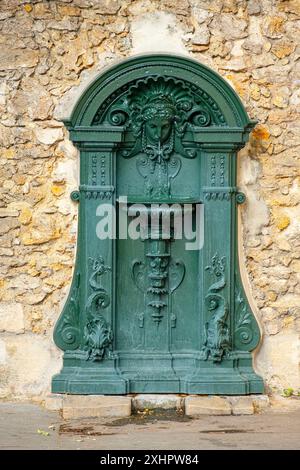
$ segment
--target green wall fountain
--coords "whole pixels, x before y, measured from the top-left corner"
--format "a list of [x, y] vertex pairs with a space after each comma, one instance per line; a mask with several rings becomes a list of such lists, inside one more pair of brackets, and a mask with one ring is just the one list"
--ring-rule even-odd
[[[218, 394], [250, 394], [263, 392], [263, 381], [253, 370], [251, 351], [258, 346], [260, 338], [259, 328], [246, 298], [240, 276], [237, 246], [237, 206], [246, 200], [236, 186], [237, 152], [244, 146], [255, 123], [250, 120], [239, 98], [227, 82], [212, 70], [189, 58], [158, 54], [131, 58], [109, 68], [89, 86], [75, 105], [70, 119], [65, 122], [72, 141], [80, 151], [80, 186], [70, 195], [79, 205], [77, 254], [70, 293], [55, 328], [54, 339], [57, 346], [64, 351], [62, 371], [52, 380], [52, 391], [56, 393], [90, 394], [165, 393]], [[201, 211], [200, 226], [203, 242], [199, 249], [187, 249], [188, 238], [177, 236], [175, 220], [183, 208], [189, 211], [193, 225], [197, 226], [197, 214]], [[113, 229], [118, 237], [99, 237], [100, 215], [110, 208], [115, 208], [117, 215]], [[120, 218], [129, 227], [137, 213], [142, 216], [140, 231], [143, 237], [136, 239], [119, 235]], [[168, 231], [162, 222], [164, 215], [171, 220]], [[152, 215], [155, 221], [149, 228]]]

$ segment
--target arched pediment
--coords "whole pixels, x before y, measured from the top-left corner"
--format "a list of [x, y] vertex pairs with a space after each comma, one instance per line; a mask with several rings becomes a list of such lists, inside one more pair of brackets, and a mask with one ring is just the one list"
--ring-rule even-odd
[[109, 112], [118, 108], [130, 114], [130, 106], [135, 94], [144, 88], [145, 94], [150, 89], [163, 84], [177, 95], [181, 87], [183, 93], [191, 100], [194, 107], [198, 109], [198, 115], [200, 119], [191, 120], [189, 124], [199, 127], [206, 126], [216, 126], [246, 129], [253, 126], [240, 99], [228, 82], [210, 68], [196, 61], [185, 57], [162, 54], [133, 57], [120, 62], [110, 67], [90, 83], [74, 106], [70, 117], [64, 121], [71, 128], [99, 125], [103, 124], [122, 125], [127, 121], [120, 114], [113, 119]]

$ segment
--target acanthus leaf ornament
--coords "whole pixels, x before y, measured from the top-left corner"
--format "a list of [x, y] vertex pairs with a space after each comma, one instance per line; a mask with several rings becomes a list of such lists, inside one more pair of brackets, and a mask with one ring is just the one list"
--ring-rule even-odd
[[111, 346], [113, 339], [113, 334], [110, 326], [107, 322], [102, 313], [102, 312], [110, 303], [110, 298], [107, 292], [103, 287], [101, 281], [101, 277], [106, 273], [112, 269], [108, 266], [106, 266], [103, 258], [100, 256], [97, 258], [90, 258], [89, 260], [91, 264], [92, 270], [89, 280], [89, 284], [93, 291], [88, 298], [86, 306], [86, 316], [87, 320], [84, 329], [84, 349], [87, 353], [86, 360], [98, 361], [103, 359], [106, 351]]
[[205, 360], [210, 359], [214, 362], [221, 362], [223, 358], [231, 348], [229, 328], [227, 322], [229, 311], [228, 304], [224, 295], [220, 294], [220, 292], [226, 285], [225, 271], [226, 265], [226, 257], [220, 257], [217, 252], [212, 258], [211, 264], [205, 268], [218, 279], [209, 287], [208, 292], [205, 298], [205, 304], [209, 317], [204, 327], [204, 340], [203, 347], [201, 351], [201, 358]]
[[247, 344], [251, 343], [253, 338], [252, 325], [251, 314], [247, 304], [242, 294], [241, 290], [236, 285], [235, 290], [235, 325], [234, 338], [236, 347], [243, 349]]

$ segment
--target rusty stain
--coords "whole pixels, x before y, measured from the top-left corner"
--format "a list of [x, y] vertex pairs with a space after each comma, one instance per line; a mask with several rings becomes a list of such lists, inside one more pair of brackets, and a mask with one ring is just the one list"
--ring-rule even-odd
[[262, 126], [256, 126], [252, 133], [252, 137], [258, 140], [268, 140], [270, 137], [270, 133], [268, 129], [266, 127]]
[[59, 434], [72, 434], [88, 436], [101, 436], [112, 435], [117, 434], [113, 432], [109, 432], [95, 431], [93, 426], [72, 427], [67, 424], [61, 424], [59, 428]]

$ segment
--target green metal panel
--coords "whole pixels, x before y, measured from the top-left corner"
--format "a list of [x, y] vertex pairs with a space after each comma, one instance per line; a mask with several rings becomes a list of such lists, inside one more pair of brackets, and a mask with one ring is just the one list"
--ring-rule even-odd
[[[263, 393], [263, 381], [253, 371], [251, 351], [259, 344], [259, 329], [244, 292], [240, 277], [237, 250], [237, 204], [244, 202], [245, 197], [236, 187], [237, 151], [245, 145], [254, 122], [250, 120], [239, 98], [227, 82], [210, 69], [191, 59], [162, 54], [141, 56], [121, 62], [107, 70], [89, 86], [75, 106], [70, 120], [65, 122], [70, 132], [70, 138], [80, 150], [80, 187], [70, 197], [79, 203], [79, 221], [77, 255], [70, 293], [54, 331], [55, 344], [64, 351], [63, 370], [53, 378], [52, 391], [58, 393], [90, 394], [163, 393], [235, 394]], [[117, 229], [121, 223], [119, 216], [124, 210], [127, 227], [132, 223], [134, 203], [143, 204], [143, 213], [148, 217], [156, 211], [154, 204], [165, 204], [164, 213], [168, 214], [172, 203], [181, 208], [186, 202], [193, 211], [193, 225], [196, 220], [196, 205], [202, 203], [204, 243], [200, 250], [186, 250], [187, 238], [177, 239], [174, 232], [167, 233], [161, 222], [155, 223], [155, 237], [146, 223], [143, 228], [147, 233], [146, 239], [100, 239], [98, 235], [99, 212], [110, 205], [117, 209]], [[128, 198], [127, 212], [120, 202], [123, 196]]]

